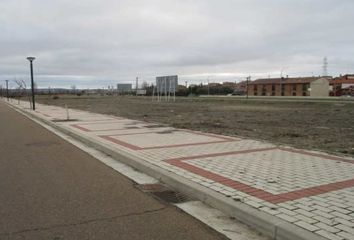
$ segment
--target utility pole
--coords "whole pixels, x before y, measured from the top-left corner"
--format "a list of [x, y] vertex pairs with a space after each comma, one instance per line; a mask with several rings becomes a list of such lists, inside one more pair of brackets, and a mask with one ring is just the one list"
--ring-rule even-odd
[[176, 94], [177, 88], [176, 90], [177, 86], [178, 88], [177, 79], [175, 83], [174, 81], [174, 103], [176, 100]]
[[171, 79], [168, 81], [169, 85], [169, 89], [168, 98], [168, 103], [170, 101], [171, 93], [171, 85], [172, 79]]
[[9, 95], [8, 84], [9, 80], [5, 80], [6, 82], [6, 91], [7, 101], [9, 101]]
[[246, 99], [248, 99], [249, 95], [249, 82], [251, 78], [251, 76], [248, 76], [246, 79]]
[[27, 57], [27, 60], [30, 61], [30, 65], [31, 77], [31, 83], [32, 99], [32, 105], [34, 111], [35, 109], [35, 96], [34, 87], [33, 72], [33, 62], [35, 59], [35, 57]]
[[207, 80], [208, 84], [208, 97], [210, 95], [210, 91], [209, 80], [209, 75]]
[[278, 96], [282, 96], [282, 92], [283, 94], [282, 90], [282, 86], [283, 72], [284, 68], [281, 69], [280, 80], [280, 82], [279, 89], [280, 87], [279, 92], [280, 95]]
[[164, 88], [165, 96], [165, 102], [167, 102], [167, 80], [165, 76], [164, 79], [164, 84], [165, 90]]
[[136, 96], [138, 96], [138, 77], [136, 77]]
[[152, 101], [154, 101], [155, 88], [153, 84], [151, 85], [152, 87]]
[[323, 71], [322, 76], [324, 77], [328, 76], [328, 61], [327, 57], [324, 57], [323, 62]]
[[280, 89], [279, 90], [280, 96], [284, 96], [281, 94], [283, 93], [282, 89], [283, 83], [282, 84], [283, 78], [283, 74], [284, 70], [288, 68], [289, 67], [284, 67], [281, 69], [280, 76], [280, 84], [279, 85]]

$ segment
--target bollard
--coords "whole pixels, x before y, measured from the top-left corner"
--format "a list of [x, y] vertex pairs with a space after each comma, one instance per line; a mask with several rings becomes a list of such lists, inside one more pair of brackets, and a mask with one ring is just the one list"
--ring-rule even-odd
[[65, 104], [66, 113], [67, 119], [66, 118], [67, 122], [70, 118], [69, 115], [69, 112], [67, 104]]

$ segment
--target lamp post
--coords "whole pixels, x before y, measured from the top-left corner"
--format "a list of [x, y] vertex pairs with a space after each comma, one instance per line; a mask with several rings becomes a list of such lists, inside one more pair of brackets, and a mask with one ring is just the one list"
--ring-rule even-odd
[[31, 61], [30, 62], [31, 78], [31, 84], [32, 100], [32, 105], [34, 111], [35, 109], [35, 95], [34, 88], [33, 73], [33, 62], [35, 59], [35, 57], [27, 57], [27, 60]]
[[6, 82], [6, 91], [7, 101], [9, 101], [9, 96], [8, 83], [9, 80], [5, 80]]

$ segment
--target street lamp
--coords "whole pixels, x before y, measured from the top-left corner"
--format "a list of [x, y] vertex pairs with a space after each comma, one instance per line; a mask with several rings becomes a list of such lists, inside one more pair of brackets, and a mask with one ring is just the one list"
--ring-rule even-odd
[[34, 88], [33, 73], [33, 62], [35, 59], [35, 57], [27, 57], [27, 60], [31, 61], [30, 62], [31, 78], [31, 83], [32, 99], [32, 105], [34, 111], [35, 109], [35, 97]]
[[8, 84], [9, 80], [5, 80], [6, 82], [6, 91], [7, 101], [9, 101], [9, 95]]

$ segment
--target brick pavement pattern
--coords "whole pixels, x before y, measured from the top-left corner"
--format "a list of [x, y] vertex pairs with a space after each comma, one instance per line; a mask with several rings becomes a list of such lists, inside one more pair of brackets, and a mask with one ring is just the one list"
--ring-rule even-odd
[[[101, 142], [117, 150], [122, 151], [141, 158], [155, 165], [219, 193], [253, 207], [310, 231], [332, 240], [341, 239], [354, 240], [354, 159], [347, 157], [339, 157], [315, 151], [306, 151], [259, 141], [223, 136], [173, 128], [166, 126], [112, 116], [92, 113], [78, 110], [70, 110], [70, 118], [78, 120], [70, 122], [57, 121], [61, 126]], [[35, 114], [48, 120], [61, 120], [66, 119], [66, 112], [63, 108], [38, 104], [38, 110]], [[21, 102], [21, 108], [28, 108], [28, 103]]]

